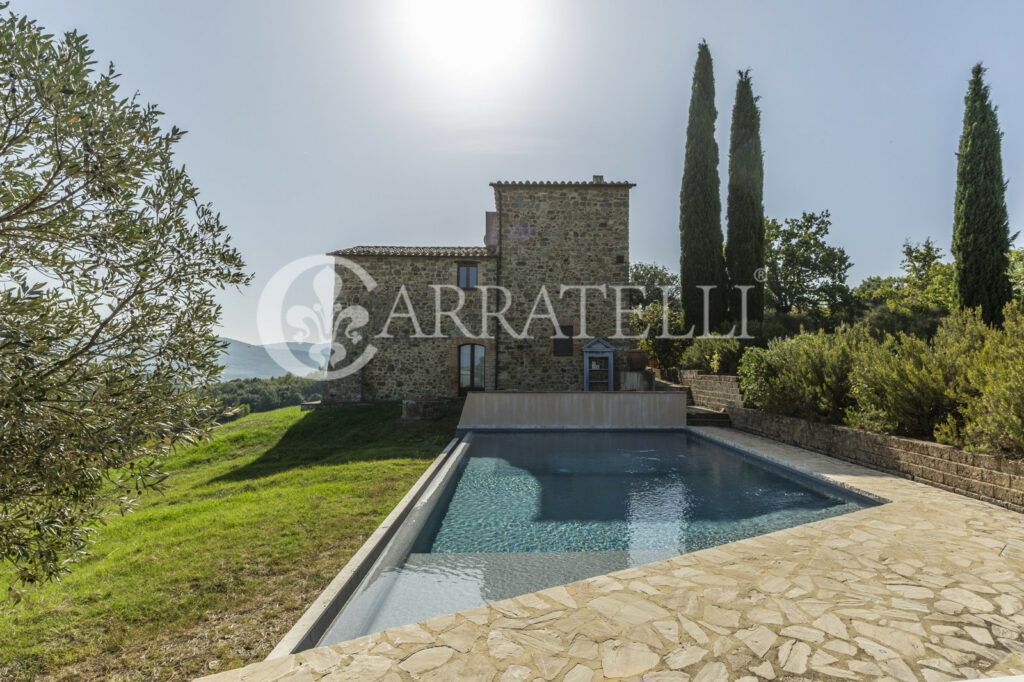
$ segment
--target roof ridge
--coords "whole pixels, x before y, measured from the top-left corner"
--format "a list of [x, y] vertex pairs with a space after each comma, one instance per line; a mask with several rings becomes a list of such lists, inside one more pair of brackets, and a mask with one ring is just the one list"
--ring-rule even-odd
[[390, 245], [359, 245], [331, 252], [327, 255], [348, 256], [419, 256], [442, 257], [481, 257], [489, 255], [487, 246], [412, 246]]
[[488, 184], [493, 187], [502, 186], [574, 186], [597, 187], [606, 186], [629, 187], [635, 187], [636, 183], [628, 181], [552, 181], [530, 180], [523, 181], [507, 180], [492, 181]]

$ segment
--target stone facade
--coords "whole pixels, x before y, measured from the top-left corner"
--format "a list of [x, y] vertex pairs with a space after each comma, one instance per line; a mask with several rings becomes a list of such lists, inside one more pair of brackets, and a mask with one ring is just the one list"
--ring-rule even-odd
[[[529, 183], [493, 183], [500, 233], [500, 283], [526, 298], [522, 307], [510, 310], [509, 319], [515, 329], [523, 329], [537, 292], [542, 285], [546, 286], [561, 323], [573, 325], [575, 333], [579, 334], [579, 291], [570, 292], [563, 298], [557, 298], [560, 285], [627, 285], [629, 264], [629, 184], [540, 185]], [[499, 336], [499, 387], [517, 390], [583, 390], [583, 366], [580, 348], [590, 339], [574, 339], [572, 356], [553, 357], [550, 339], [539, 333], [541, 323], [535, 323], [537, 338], [523, 343]], [[615, 301], [613, 291], [604, 297], [592, 290], [587, 293], [587, 332], [589, 336], [601, 337], [615, 344]], [[624, 352], [616, 356], [616, 364], [624, 368]], [[619, 342], [621, 351], [629, 350], [629, 342]]]
[[[335, 355], [330, 370], [345, 366], [369, 344], [377, 348], [374, 356], [359, 372], [325, 382], [323, 403], [393, 400], [397, 399], [459, 396], [459, 346], [468, 342], [484, 348], [484, 390], [570, 391], [583, 389], [583, 359], [581, 349], [592, 337], [603, 337], [621, 349], [614, 362], [624, 368], [624, 353], [631, 341], [610, 339], [616, 332], [616, 295], [610, 287], [628, 285], [629, 257], [629, 182], [606, 182], [597, 175], [591, 183], [493, 182], [496, 211], [488, 213], [484, 247], [355, 247], [335, 252], [338, 288], [335, 303], [335, 342], [345, 349], [345, 356]], [[512, 329], [522, 333], [541, 288], [546, 288], [558, 322], [580, 337], [580, 290], [571, 288], [562, 295], [561, 285], [604, 286], [607, 294], [592, 289], [587, 292], [586, 338], [573, 338], [571, 355], [556, 354], [550, 321], [535, 316], [525, 340], [514, 338], [493, 316], [489, 322], [490, 339], [470, 338], [482, 334], [484, 302], [491, 313], [503, 309], [502, 292], [478, 288], [497, 285], [511, 292], [511, 304], [504, 315]], [[478, 289], [464, 289], [465, 301], [459, 313], [468, 335], [446, 316], [437, 330], [435, 324], [436, 285], [457, 285], [459, 264], [475, 264]], [[346, 332], [353, 305], [366, 309], [369, 319], [355, 340]], [[403, 284], [420, 326], [419, 335], [410, 317], [392, 317], [385, 337], [380, 336], [390, 313], [409, 313], [401, 294]], [[377, 285], [369, 291], [346, 263], [361, 266]], [[452, 310], [458, 294], [449, 288], [441, 291], [442, 310]], [[623, 292], [623, 307], [628, 309], [628, 292]]]
[[[419, 338], [412, 319], [394, 316], [386, 329], [391, 338], [378, 338], [404, 285], [423, 336], [433, 336], [436, 332], [433, 313], [436, 301], [432, 285], [456, 284], [459, 263], [476, 263], [479, 283], [494, 282], [498, 259], [481, 248], [459, 250], [457, 255], [431, 255], [421, 252], [411, 255], [345, 255], [341, 257], [358, 264], [372, 276], [377, 285], [372, 291], [367, 291], [349, 269], [339, 263], [336, 267], [337, 282], [340, 288], [335, 305], [336, 343], [352, 347], [343, 337], [346, 325], [338, 323], [338, 314], [350, 306], [362, 306], [369, 314], [369, 324], [358, 331], [363, 335], [363, 343], [354, 345], [356, 353], [369, 343], [378, 349], [372, 359], [357, 373], [325, 382], [323, 403], [360, 402], [458, 396], [458, 347], [467, 342], [485, 346], [485, 358], [493, 358], [495, 342], [486, 340], [474, 341], [466, 338], [450, 318], [443, 318], [440, 332], [445, 338]], [[481, 317], [481, 290], [464, 290], [465, 302], [459, 314], [471, 333], [479, 328]], [[452, 290], [442, 290], [442, 309], [453, 309], [457, 295]], [[494, 389], [494, 362], [485, 362], [485, 389]], [[406, 308], [399, 302], [398, 313], [407, 312]]]
[[959, 450], [951, 446], [827, 424], [823, 424], [731, 405], [727, 410], [733, 426], [738, 429], [876, 469], [897, 474], [947, 490], [1005, 507], [1018, 512], [1024, 512], [1024, 461]]

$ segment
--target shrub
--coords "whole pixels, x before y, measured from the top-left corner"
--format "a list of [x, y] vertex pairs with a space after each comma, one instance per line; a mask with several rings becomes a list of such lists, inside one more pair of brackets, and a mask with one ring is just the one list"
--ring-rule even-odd
[[855, 427], [939, 441], [1005, 455], [1024, 457], [1024, 312], [1010, 303], [1004, 311], [1005, 321], [1002, 329], [989, 328], [976, 310], [959, 311], [943, 319], [932, 338], [924, 339], [902, 332], [874, 338], [878, 331], [863, 323], [853, 327], [842, 327], [830, 335], [822, 331], [769, 342], [767, 348], [747, 348], [738, 367], [745, 403], [764, 410], [815, 421], [845, 423]]
[[947, 395], [942, 371], [932, 363], [931, 353], [927, 342], [916, 337], [901, 334], [895, 337], [888, 334], [882, 342], [868, 345], [859, 351], [851, 376], [851, 390], [855, 403], [848, 411], [846, 423], [852, 427], [916, 437], [931, 436], [937, 424], [945, 420], [957, 404]]
[[850, 426], [920, 438], [930, 438], [955, 432], [959, 406], [969, 390], [966, 379], [967, 369], [975, 360], [984, 342], [987, 329], [976, 312], [967, 311], [955, 314], [945, 319], [930, 341], [902, 333], [896, 336], [888, 335], [879, 343], [861, 345], [851, 376], [852, 393], [856, 404], [849, 410], [847, 421]]
[[866, 325], [877, 333], [896, 335], [902, 333], [923, 338], [932, 338], [949, 311], [937, 307], [933, 307], [909, 311], [905, 309], [892, 307], [883, 302], [867, 309], [862, 318]]
[[1005, 319], [1002, 330], [991, 330], [982, 349], [966, 373], [968, 386], [974, 390], [966, 398], [963, 410], [963, 441], [970, 447], [1019, 457], [1024, 455], [1024, 315], [1012, 302], [1004, 308]]
[[717, 338], [698, 337], [683, 351], [679, 358], [679, 367], [686, 369], [696, 369], [715, 374], [735, 374], [742, 352], [742, 344], [736, 339], [729, 338], [725, 339]]
[[774, 376], [768, 356], [768, 350], [760, 347], [748, 347], [744, 352], [740, 360], [737, 373], [740, 379], [740, 385], [745, 404], [765, 410], [771, 402], [771, 395], [774, 385]]
[[[647, 337], [637, 341], [637, 345], [639, 349], [648, 353], [649, 357], [654, 359], [660, 368], [668, 368], [676, 365], [683, 346], [683, 339], [658, 338], [663, 332], [663, 307], [660, 303], [654, 302], [630, 315], [630, 327], [634, 333], [639, 334], [648, 329]], [[671, 306], [668, 313], [669, 325], [669, 334], [674, 335], [682, 335], [682, 314], [677, 310], [678, 306]]]
[[751, 323], [749, 331], [756, 338], [750, 343], [753, 345], [766, 346], [769, 341], [776, 338], [795, 336], [799, 334], [821, 330], [832, 332], [845, 322], [835, 318], [839, 316], [830, 316], [826, 318], [798, 311], [783, 313], [770, 310], [765, 313], [764, 319], [760, 326]]
[[771, 340], [765, 349], [748, 349], [738, 367], [745, 401], [764, 410], [820, 422], [843, 423], [847, 411], [853, 403], [849, 379], [858, 347], [873, 342], [862, 327], [843, 327], [830, 334], [821, 331], [811, 334], [801, 334], [792, 338]]

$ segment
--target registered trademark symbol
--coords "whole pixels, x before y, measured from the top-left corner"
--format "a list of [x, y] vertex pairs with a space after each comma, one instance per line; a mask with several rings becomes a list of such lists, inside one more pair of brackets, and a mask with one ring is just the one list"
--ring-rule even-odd
[[765, 268], [759, 268], [754, 271], [754, 278], [757, 282], [761, 283], [765, 282], [767, 278], [767, 274]]

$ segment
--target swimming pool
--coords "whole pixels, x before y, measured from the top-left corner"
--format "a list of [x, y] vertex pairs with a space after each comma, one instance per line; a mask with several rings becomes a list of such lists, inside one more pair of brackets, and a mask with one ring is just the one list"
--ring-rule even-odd
[[466, 446], [425, 495], [417, 514], [407, 520], [319, 641], [321, 646], [514, 596], [850, 512], [878, 504], [874, 500], [725, 447], [685, 431], [638, 432], [634, 431], [477, 432], [465, 436]]

